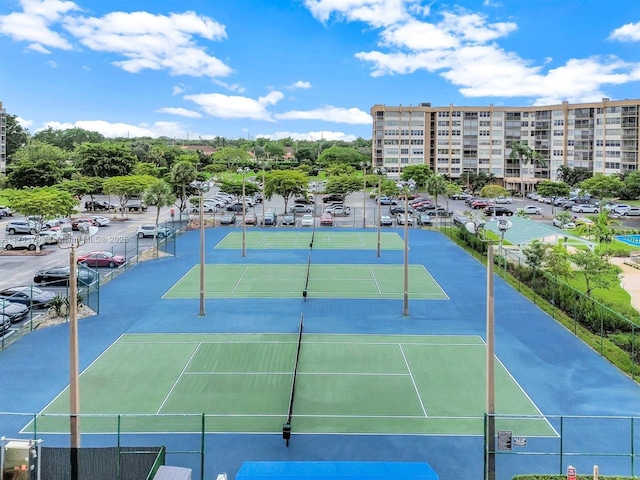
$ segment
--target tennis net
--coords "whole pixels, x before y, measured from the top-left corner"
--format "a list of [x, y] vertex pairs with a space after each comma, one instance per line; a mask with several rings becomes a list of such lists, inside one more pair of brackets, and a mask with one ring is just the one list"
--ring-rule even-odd
[[287, 435], [285, 437], [288, 447], [288, 443], [291, 429], [291, 424], [294, 400], [295, 396], [295, 388], [300, 354], [304, 319], [302, 312], [300, 318], [299, 329], [297, 343], [297, 347], [291, 387], [287, 420], [283, 428], [283, 435], [286, 431]]

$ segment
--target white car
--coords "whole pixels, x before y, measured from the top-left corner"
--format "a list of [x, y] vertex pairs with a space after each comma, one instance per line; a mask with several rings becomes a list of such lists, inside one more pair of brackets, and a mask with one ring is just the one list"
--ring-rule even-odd
[[571, 210], [574, 212], [581, 213], [599, 213], [599, 209], [596, 205], [588, 204], [577, 204], [573, 206], [572, 206]]
[[616, 214], [624, 216], [640, 216], [640, 207], [634, 207], [630, 206], [630, 207], [624, 209], [620, 211], [616, 208], [614, 211]]
[[109, 224], [111, 220], [107, 217], [102, 216], [98, 215], [93, 215], [89, 217], [94, 220], [98, 226], [105, 226]]
[[574, 229], [576, 226], [574, 222], [570, 221], [563, 220], [558, 218], [554, 218], [553, 221], [553, 225], [560, 228], [565, 229]]
[[512, 204], [513, 202], [512, 198], [510, 197], [498, 197], [494, 199], [494, 203], [497, 204]]
[[5, 239], [2, 246], [6, 250], [11, 250], [19, 248], [25, 248], [32, 251], [37, 249], [38, 244], [42, 244], [42, 241], [34, 235], [26, 235], [22, 236], [10, 236]]
[[396, 221], [397, 225], [405, 225], [405, 221], [407, 225], [413, 225], [413, 217], [411, 214], [399, 213], [398, 213], [396, 217]]
[[519, 212], [523, 212], [526, 214], [542, 215], [543, 212], [541, 207], [529, 205], [522, 208], [518, 209]]
[[314, 224], [314, 219], [313, 215], [309, 214], [304, 214], [301, 220], [301, 226], [306, 227], [312, 227]]

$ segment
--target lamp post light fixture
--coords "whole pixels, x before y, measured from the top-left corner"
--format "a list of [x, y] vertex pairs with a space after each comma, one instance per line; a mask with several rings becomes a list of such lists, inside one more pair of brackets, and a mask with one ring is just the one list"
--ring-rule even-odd
[[200, 269], [199, 316], [203, 317], [206, 315], [205, 308], [205, 237], [204, 214], [204, 193], [208, 191], [210, 187], [209, 182], [195, 180], [189, 184], [193, 188], [199, 193], [199, 218], [200, 240]]
[[[238, 168], [237, 172], [242, 175], [242, 257], [246, 257], [246, 207], [245, 184], [245, 176], [248, 171], [250, 171], [249, 167], [242, 168]], [[263, 206], [264, 204], [264, 198], [263, 200]], [[264, 215], [263, 217], [263, 223], [264, 221]]]
[[[487, 258], [486, 327], [486, 401], [485, 412], [486, 416], [484, 436], [484, 479], [489, 480], [495, 480], [495, 455], [496, 445], [495, 436], [496, 432], [495, 427], [495, 328], [494, 305], [493, 240], [488, 238], [483, 227], [471, 221], [464, 226], [470, 233], [477, 235], [481, 241], [488, 243]], [[501, 236], [501, 243], [507, 230], [512, 227], [512, 222], [505, 219], [497, 219], [497, 226]]]
[[374, 173], [378, 175], [377, 203], [377, 210], [378, 208], [377, 217], [377, 257], [381, 257], [381, 199], [382, 191], [381, 193], [382, 184], [382, 180], [383, 176], [386, 176], [386, 169], [382, 168], [375, 168]]

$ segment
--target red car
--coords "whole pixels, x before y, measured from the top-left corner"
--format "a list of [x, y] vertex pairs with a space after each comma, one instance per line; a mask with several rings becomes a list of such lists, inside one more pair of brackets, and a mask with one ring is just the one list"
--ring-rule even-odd
[[91, 267], [108, 267], [112, 268], [122, 266], [125, 262], [125, 258], [121, 256], [115, 255], [108, 251], [95, 251], [97, 252], [92, 252], [81, 255], [77, 258], [78, 263]]
[[324, 212], [321, 217], [320, 221], [320, 225], [323, 226], [333, 226], [333, 216], [332, 214], [328, 212]]
[[471, 208], [476, 209], [485, 208], [489, 206], [493, 206], [493, 202], [483, 199], [477, 199], [471, 203]]

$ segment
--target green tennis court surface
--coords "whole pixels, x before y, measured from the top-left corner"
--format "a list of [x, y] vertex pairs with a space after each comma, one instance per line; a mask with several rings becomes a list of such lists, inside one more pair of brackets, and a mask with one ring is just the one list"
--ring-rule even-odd
[[[209, 298], [300, 298], [305, 287], [307, 264], [210, 264], [205, 266], [205, 294]], [[403, 298], [403, 280], [404, 270], [402, 265], [370, 265], [312, 264], [309, 271], [308, 298], [361, 298], [394, 299]], [[409, 295], [411, 299], [448, 299], [448, 297], [423, 265], [409, 265]], [[195, 266], [164, 294], [163, 299], [199, 298], [200, 266]]]
[[[118, 340], [82, 373], [80, 380], [82, 395], [81, 431], [85, 433], [198, 432], [204, 427], [207, 432], [240, 432], [279, 433], [287, 416], [298, 334], [126, 334]], [[312, 433], [481, 435], [483, 430], [485, 345], [479, 337], [469, 336], [332, 335], [304, 334], [301, 346], [292, 423], [294, 433]], [[497, 428], [513, 431], [513, 435], [550, 436], [556, 434], [525, 393], [500, 363], [496, 362], [496, 412], [537, 418], [497, 419]], [[68, 393], [66, 389], [45, 408], [25, 430], [39, 434], [68, 432], [69, 421], [67, 415], [69, 410]]]
[[[377, 232], [340, 232], [324, 230], [315, 230], [315, 234], [312, 229], [304, 231], [267, 232], [261, 231], [246, 231], [245, 242], [246, 247], [252, 249], [290, 249], [295, 248], [308, 249], [313, 235], [313, 249], [355, 249], [364, 250], [377, 249]], [[381, 248], [387, 250], [400, 250], [404, 248], [404, 241], [397, 233], [383, 232], [380, 237]], [[242, 232], [231, 232], [222, 239], [214, 248], [219, 249], [239, 249], [242, 245]]]

